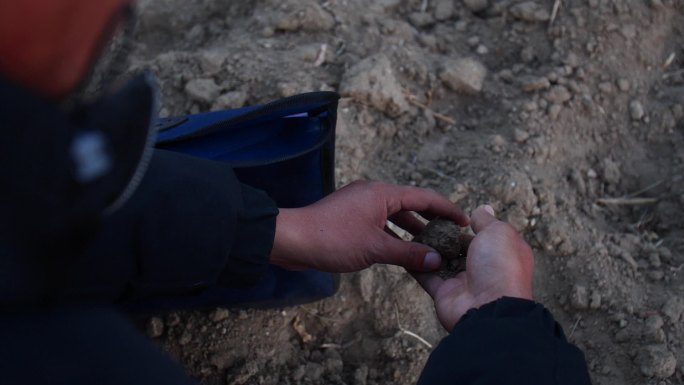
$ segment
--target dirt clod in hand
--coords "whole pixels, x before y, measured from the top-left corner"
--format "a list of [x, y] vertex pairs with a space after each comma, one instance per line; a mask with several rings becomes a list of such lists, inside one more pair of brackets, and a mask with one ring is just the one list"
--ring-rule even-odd
[[466, 259], [469, 242], [470, 237], [462, 232], [458, 225], [451, 221], [443, 219], [436, 219], [431, 221], [419, 235], [415, 237], [414, 241], [427, 245], [435, 249], [442, 257], [442, 263], [437, 273], [443, 279], [451, 278], [455, 276], [466, 269]]

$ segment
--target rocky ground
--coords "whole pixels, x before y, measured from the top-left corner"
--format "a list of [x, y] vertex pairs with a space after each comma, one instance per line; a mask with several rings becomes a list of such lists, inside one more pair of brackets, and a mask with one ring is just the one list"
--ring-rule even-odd
[[[335, 90], [342, 94], [339, 112], [337, 177], [340, 185], [361, 177], [434, 188], [469, 210], [487, 201], [533, 245], [536, 258], [535, 295], [552, 311], [572, 341], [585, 351], [594, 384], [684, 384], [684, 146], [684, 2], [677, 0], [278, 0], [241, 1], [215, 0], [142, 0], [130, 69], [151, 68], [161, 83], [164, 115], [237, 107], [313, 90]], [[161, 315], [148, 320], [148, 334], [205, 384], [277, 384], [300, 383], [366, 384], [413, 384], [432, 348], [443, 335], [426, 294], [399, 268], [378, 266], [365, 272], [344, 276], [337, 296], [317, 303], [279, 310], [218, 310]]]

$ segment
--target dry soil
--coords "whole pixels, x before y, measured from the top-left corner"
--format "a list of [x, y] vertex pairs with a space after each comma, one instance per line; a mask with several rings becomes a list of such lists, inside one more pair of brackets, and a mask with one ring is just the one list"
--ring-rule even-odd
[[[249, 0], [143, 0], [129, 69], [150, 68], [158, 77], [163, 95], [163, 115], [233, 108], [312, 90], [338, 90], [343, 96], [339, 108], [337, 176], [340, 185], [362, 177], [437, 189], [467, 210], [490, 202], [501, 216], [520, 230], [536, 251], [535, 296], [552, 311], [570, 339], [585, 352], [594, 384], [684, 384], [684, 173], [684, 3], [680, 0]], [[160, 315], [149, 320], [149, 334], [204, 384], [413, 384], [431, 350], [445, 334], [435, 317], [431, 301], [402, 269], [379, 265], [369, 270], [344, 276], [339, 294], [321, 302], [279, 310], [217, 310]]]

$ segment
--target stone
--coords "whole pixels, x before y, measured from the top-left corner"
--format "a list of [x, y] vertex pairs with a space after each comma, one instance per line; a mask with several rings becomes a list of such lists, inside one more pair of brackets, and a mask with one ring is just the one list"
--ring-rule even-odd
[[599, 292], [595, 291], [594, 290], [591, 294], [589, 304], [589, 308], [595, 310], [601, 308], [602, 298]]
[[469, 24], [467, 20], [460, 20], [455, 23], [454, 28], [459, 32], [466, 32], [468, 28]]
[[365, 269], [358, 273], [358, 277], [359, 290], [362, 298], [365, 302], [369, 302], [372, 300], [374, 293], [374, 278], [375, 274], [373, 269]]
[[222, 308], [218, 308], [216, 309], [210, 313], [209, 318], [211, 321], [215, 322], [219, 322], [223, 320], [229, 318], [230, 314], [229, 310]]
[[439, 21], [449, 20], [454, 14], [454, 0], [439, 0], [435, 3], [434, 14], [434, 18]]
[[213, 365], [219, 370], [229, 369], [234, 365], [236, 360], [234, 354], [229, 352], [222, 352], [224, 353], [219, 353], [211, 355], [208, 361]]
[[589, 292], [586, 286], [578, 284], [575, 284], [571, 292], [570, 297], [570, 302], [573, 307], [578, 310], [586, 310], [589, 306]]
[[562, 104], [568, 101], [572, 98], [572, 94], [570, 92], [565, 86], [561, 85], [557, 85], [553, 87], [546, 93], [545, 98], [549, 103], [556, 104]]
[[677, 324], [683, 320], [684, 314], [684, 298], [676, 296], [671, 296], [662, 307], [662, 312], [673, 324]]
[[234, 109], [239, 108], [245, 106], [249, 96], [245, 92], [238, 90], [235, 91], [231, 91], [221, 95], [216, 99], [211, 108], [212, 112], [213, 111], [228, 109]]
[[599, 91], [600, 91], [604, 94], [609, 95], [613, 93], [614, 92], [613, 85], [611, 82], [603, 82], [598, 85]]
[[559, 115], [562, 110], [562, 106], [559, 104], [551, 104], [548, 109], [548, 114], [551, 120], [557, 120], [557, 119]]
[[629, 80], [622, 78], [621, 78], [617, 80], [617, 84], [618, 88], [621, 92], [627, 92], [630, 90], [631, 86]]
[[519, 128], [515, 128], [513, 134], [515, 142], [521, 144], [525, 142], [530, 137], [529, 133]]
[[655, 9], [663, 9], [664, 7], [662, 0], [650, 0], [649, 3], [650, 6]]
[[220, 92], [220, 88], [212, 78], [200, 78], [188, 81], [185, 86], [185, 91], [192, 100], [204, 103], [212, 103], [218, 96]]
[[432, 25], [436, 22], [430, 13], [424, 12], [413, 12], [408, 16], [410, 23], [416, 27], [421, 28], [425, 28]]
[[620, 165], [616, 162], [609, 158], [605, 158], [602, 162], [602, 176], [604, 181], [609, 184], [617, 185], [621, 178], [621, 174]]
[[214, 75], [222, 70], [224, 64], [226, 60], [226, 53], [220, 51], [214, 50], [208, 50], [200, 53], [199, 58], [199, 63], [203, 73], [206, 75]]
[[524, 21], [533, 22], [544, 22], [549, 20], [550, 16], [549, 11], [533, 1], [526, 1], [512, 6], [509, 10], [512, 16], [516, 18]]
[[179, 344], [183, 346], [186, 345], [192, 341], [192, 334], [187, 330], [185, 330], [182, 334], [179, 339]]
[[471, 47], [476, 47], [480, 42], [480, 37], [478, 36], [470, 36], [466, 41], [467, 44]]
[[637, 100], [632, 100], [629, 105], [630, 115], [633, 120], [637, 121], [641, 120], [644, 117], [645, 113], [644, 108], [641, 102]]
[[664, 326], [664, 321], [660, 315], [655, 314], [647, 317], [644, 323], [644, 329], [643, 333], [646, 338], [656, 342], [663, 342], [665, 337], [662, 327]]
[[455, 184], [453, 190], [454, 190], [449, 196], [449, 200], [452, 202], [457, 203], [462, 200], [466, 198], [469, 194], [468, 188], [464, 185], [464, 184], [459, 183]]
[[320, 31], [327, 31], [332, 29], [335, 25], [335, 21], [332, 15], [320, 6], [316, 0], [307, 0], [305, 1], [290, 1], [286, 3], [292, 7], [276, 15], [274, 22], [274, 29], [284, 31], [296, 31], [300, 30], [313, 32]]
[[408, 111], [409, 105], [404, 95], [401, 87], [394, 73], [389, 59], [383, 54], [379, 54], [365, 59], [353, 66], [345, 72], [340, 85], [340, 93], [344, 96], [350, 97], [363, 103], [368, 104], [392, 117], [396, 117]]
[[464, 5], [472, 12], [475, 13], [483, 11], [489, 7], [489, 1], [487, 0], [463, 0]]
[[487, 74], [487, 69], [482, 63], [475, 59], [471, 58], [463, 58], [447, 62], [443, 70], [440, 75], [440, 79], [445, 83], [447, 87], [457, 92], [468, 94], [474, 94], [478, 93], [482, 90], [485, 78]]
[[360, 366], [355, 370], [353, 375], [354, 385], [366, 385], [369, 372], [368, 366], [365, 364], [361, 364], [361, 366]]
[[650, 345], [643, 347], [636, 357], [636, 362], [640, 369], [642, 374], [648, 377], [654, 377], [660, 379], [666, 379], [673, 375], [677, 366], [677, 361], [673, 353], [669, 351], [666, 345], [662, 344]]
[[324, 353], [326, 360], [322, 363], [327, 373], [337, 373], [342, 372], [344, 364], [341, 356], [336, 349], [326, 349]]
[[148, 320], [146, 327], [146, 332], [149, 338], [155, 338], [159, 337], [163, 334], [164, 330], [164, 324], [161, 318], [153, 317]]
[[314, 382], [318, 382], [321, 378], [325, 372], [324, 368], [321, 364], [314, 362], [310, 362], [306, 364], [306, 368], [305, 372], [304, 377]]
[[550, 81], [545, 77], [524, 77], [520, 79], [521, 87], [523, 91], [530, 92], [538, 91], [539, 90], [548, 89], [551, 85]]

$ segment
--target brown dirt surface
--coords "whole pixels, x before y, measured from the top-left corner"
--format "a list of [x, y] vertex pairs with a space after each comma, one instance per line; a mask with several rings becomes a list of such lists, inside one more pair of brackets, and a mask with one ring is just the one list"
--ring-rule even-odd
[[[360, 177], [432, 188], [446, 195], [468, 211], [486, 202], [525, 235], [536, 256], [534, 295], [551, 310], [571, 341], [584, 350], [594, 384], [684, 384], [684, 9], [681, 0], [258, 0], [142, 0], [130, 70], [150, 69], [158, 76], [163, 96], [162, 115], [200, 112], [263, 102], [304, 91], [331, 90], [341, 91], [337, 139], [337, 179], [340, 186]], [[163, 314], [147, 326], [151, 336], [204, 384], [414, 384], [431, 348], [404, 331], [409, 330], [435, 346], [445, 333], [436, 320], [430, 299], [401, 268], [376, 266], [366, 271], [344, 276], [339, 293], [332, 298], [303, 306], [277, 310], [220, 310]]]

